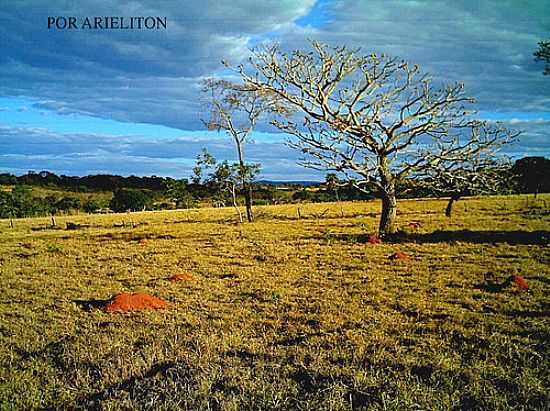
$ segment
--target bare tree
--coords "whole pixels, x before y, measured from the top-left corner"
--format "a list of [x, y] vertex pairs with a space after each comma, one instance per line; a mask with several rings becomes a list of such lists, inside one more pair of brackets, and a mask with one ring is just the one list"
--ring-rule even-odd
[[408, 177], [420, 174], [428, 168], [441, 163], [459, 163], [505, 142], [512, 137], [513, 133], [499, 126], [472, 119], [472, 113], [466, 106], [474, 100], [464, 94], [462, 84], [458, 83], [436, 88], [428, 76], [420, 73], [418, 67], [384, 55], [360, 55], [358, 50], [351, 50], [345, 47], [331, 47], [312, 41], [312, 51], [283, 52], [277, 45], [264, 46], [254, 50], [247, 66], [238, 66], [234, 69], [242, 78], [248, 90], [275, 95], [304, 116], [272, 121], [279, 129], [295, 137], [289, 143], [305, 155], [301, 163], [307, 167], [344, 173], [359, 188], [374, 186], [380, 191], [382, 206], [379, 230], [381, 237], [395, 231], [396, 209], [396, 187]]
[[[243, 223], [243, 217], [237, 199], [237, 191], [242, 189], [243, 172], [245, 181], [252, 181], [258, 173], [260, 169], [259, 164], [250, 164], [243, 167], [237, 163], [230, 164], [228, 161], [218, 162], [204, 147], [201, 152], [197, 157], [196, 167], [194, 167], [195, 183], [204, 185], [214, 196], [214, 202], [215, 206], [221, 206], [225, 207], [228, 193], [230, 195], [232, 204], [238, 213], [239, 221]], [[210, 169], [211, 171], [207, 174]]]
[[472, 158], [457, 164], [449, 163], [440, 163], [428, 170], [425, 177], [418, 180], [418, 184], [425, 187], [437, 195], [449, 196], [449, 200], [445, 212], [446, 217], [451, 217], [454, 203], [466, 195], [492, 194], [505, 192], [509, 192], [513, 185], [511, 169], [511, 163], [505, 158], [500, 159], [476, 156]]
[[[218, 191], [225, 192], [230, 194], [232, 203], [238, 214], [240, 223], [244, 221], [237, 200], [237, 191], [242, 183], [242, 176], [243, 170], [239, 163], [230, 164], [226, 161], [220, 162], [222, 163], [217, 164], [213, 172], [210, 176], [211, 183], [216, 187]], [[249, 182], [259, 170], [259, 165], [255, 164], [253, 165], [247, 165], [244, 171], [247, 175], [244, 177]]]
[[535, 60], [538, 61], [542, 61], [546, 63], [544, 73], [546, 75], [550, 75], [550, 39], [545, 41], [540, 41], [538, 44], [538, 49], [534, 52]]
[[336, 173], [328, 173], [325, 177], [325, 183], [327, 187], [327, 189], [331, 190], [334, 192], [336, 201], [339, 206], [341, 215], [343, 217], [344, 215], [343, 208], [340, 202], [339, 189], [343, 184], [342, 183], [338, 177]]
[[251, 173], [247, 171], [248, 167], [244, 158], [244, 144], [250, 141], [250, 134], [254, 129], [261, 116], [273, 110], [277, 110], [276, 98], [266, 99], [266, 92], [247, 89], [242, 85], [219, 79], [206, 79], [203, 83], [203, 91], [208, 94], [208, 104], [209, 118], [203, 121], [209, 130], [223, 130], [232, 137], [237, 151], [240, 177], [245, 199], [247, 220], [253, 222], [252, 200]]

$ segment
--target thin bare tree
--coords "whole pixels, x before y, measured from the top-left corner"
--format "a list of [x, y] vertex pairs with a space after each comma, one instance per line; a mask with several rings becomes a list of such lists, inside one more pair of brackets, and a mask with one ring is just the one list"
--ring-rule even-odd
[[359, 49], [352, 50], [345, 47], [332, 47], [312, 41], [312, 50], [286, 53], [276, 45], [266, 45], [253, 50], [248, 64], [235, 67], [247, 90], [276, 96], [298, 112], [291, 118], [273, 120], [273, 124], [283, 131], [293, 136], [289, 144], [303, 152], [302, 164], [307, 167], [344, 173], [359, 189], [369, 186], [377, 187], [382, 199], [382, 206], [379, 230], [381, 237], [395, 231], [397, 186], [407, 179], [441, 163], [458, 163], [504, 143], [515, 134], [499, 125], [476, 120], [472, 117], [473, 111], [466, 108], [474, 100], [465, 95], [461, 83], [452, 84], [436, 87], [428, 75], [420, 73], [419, 68], [399, 59], [375, 54], [361, 55]]
[[469, 195], [474, 195], [504, 193], [512, 191], [513, 183], [513, 175], [511, 171], [511, 163], [506, 158], [493, 158], [476, 156], [456, 164], [450, 163], [440, 163], [426, 171], [426, 176], [417, 180], [417, 185], [426, 187], [429, 191], [441, 196], [449, 196], [449, 200], [446, 207], [445, 214], [447, 217], [451, 217], [454, 203], [464, 196]]
[[325, 183], [327, 187], [327, 189], [331, 190], [334, 192], [336, 201], [339, 206], [341, 215], [341, 217], [344, 217], [344, 214], [342, 204], [340, 203], [339, 188], [343, 185], [336, 173], [328, 173], [325, 177]]
[[[240, 223], [244, 221], [237, 200], [237, 192], [242, 183], [242, 168], [238, 163], [230, 164], [226, 161], [223, 161], [215, 166], [214, 171], [210, 174], [209, 179], [213, 186], [217, 188], [217, 191], [224, 192], [230, 194], [232, 203], [238, 214]], [[259, 171], [259, 164], [253, 164], [251, 165], [247, 165], [245, 171], [247, 174], [246, 179], [248, 181], [252, 180]]]
[[207, 103], [209, 118], [203, 121], [209, 130], [224, 131], [233, 139], [237, 152], [239, 168], [238, 173], [244, 193], [247, 221], [253, 222], [251, 177], [254, 173], [250, 173], [244, 157], [244, 144], [250, 141], [250, 135], [262, 116], [274, 110], [281, 111], [282, 108], [277, 108], [277, 98], [266, 98], [266, 92], [247, 89], [241, 84], [234, 83], [226, 80], [208, 78], [203, 83], [203, 91], [208, 94]]

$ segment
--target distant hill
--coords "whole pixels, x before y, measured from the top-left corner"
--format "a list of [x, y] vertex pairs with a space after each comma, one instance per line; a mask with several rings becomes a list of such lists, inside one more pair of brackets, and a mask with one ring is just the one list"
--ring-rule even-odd
[[318, 186], [324, 183], [321, 182], [304, 180], [277, 181], [267, 180], [259, 180], [254, 183], [258, 185], [282, 186], [290, 186], [294, 185], [307, 187], [310, 186]]
[[[82, 176], [73, 176], [57, 175], [48, 171], [42, 171], [38, 173], [32, 172], [19, 176], [16, 176], [8, 173], [0, 174], [0, 185], [13, 185], [20, 184], [32, 186], [49, 187], [56, 187], [65, 189], [71, 191], [113, 191], [119, 189], [142, 189], [154, 191], [164, 191], [169, 183], [176, 180], [169, 177], [147, 176], [144, 177], [132, 176], [125, 177], [117, 175], [102, 174]], [[304, 187], [317, 186], [322, 182], [303, 180], [277, 181], [269, 180], [260, 180], [253, 183], [257, 185], [280, 186], [299, 186]]]

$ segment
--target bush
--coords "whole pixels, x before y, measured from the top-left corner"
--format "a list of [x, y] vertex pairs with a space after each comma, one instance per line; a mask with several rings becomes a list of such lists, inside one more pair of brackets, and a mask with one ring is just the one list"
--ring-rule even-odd
[[79, 198], [73, 197], [64, 197], [56, 203], [55, 206], [57, 210], [68, 211], [72, 209], [80, 209], [82, 206], [81, 200]]
[[150, 208], [152, 201], [149, 195], [141, 190], [129, 189], [116, 190], [110, 203], [110, 207], [114, 212], [135, 211], [141, 211]]
[[94, 213], [101, 208], [101, 206], [97, 201], [93, 200], [87, 200], [83, 205], [83, 210], [87, 213]]

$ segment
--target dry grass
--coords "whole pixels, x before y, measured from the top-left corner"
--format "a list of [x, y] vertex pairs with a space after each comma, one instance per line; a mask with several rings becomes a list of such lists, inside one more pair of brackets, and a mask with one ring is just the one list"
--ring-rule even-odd
[[[5, 220], [0, 221], [0, 409], [159, 409], [174, 410], [310, 409], [314, 410], [385, 409], [546, 409], [549, 405], [549, 348], [550, 216], [546, 195], [536, 202], [515, 196], [459, 201], [453, 219], [443, 217], [444, 201], [401, 201], [399, 223], [404, 230], [397, 243], [367, 244], [365, 234], [376, 230], [379, 203], [343, 203], [344, 219], [337, 204], [302, 205], [297, 219], [297, 206], [257, 207], [258, 221], [252, 224], [235, 225], [234, 210], [228, 209], [63, 217], [58, 218], [58, 229], [48, 228], [49, 218], [16, 220], [13, 230]], [[148, 293], [171, 302], [168, 310], [128, 314], [109, 314], [97, 308], [107, 299], [122, 291]], [[529, 293], [497, 285], [513, 274], [524, 276], [530, 287]], [[183, 272], [193, 274], [190, 281], [170, 282], [167, 278]], [[79, 230], [60, 230], [67, 221], [85, 225]], [[412, 258], [394, 261], [387, 258], [399, 250]], [[420, 227], [408, 226], [411, 221], [420, 221]]]

